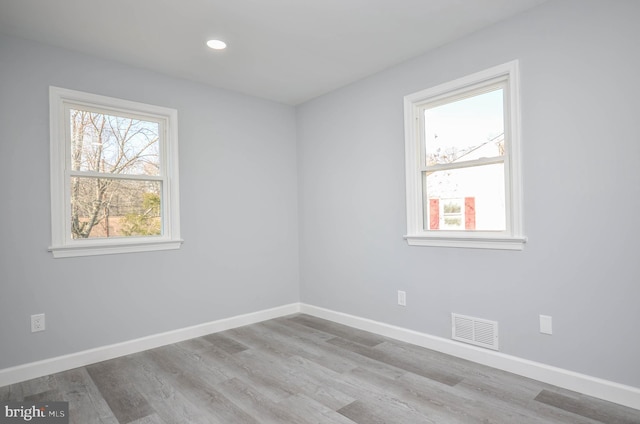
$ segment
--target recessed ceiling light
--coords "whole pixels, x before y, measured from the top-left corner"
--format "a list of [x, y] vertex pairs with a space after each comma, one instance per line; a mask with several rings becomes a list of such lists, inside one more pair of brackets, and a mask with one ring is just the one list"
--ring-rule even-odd
[[226, 43], [220, 40], [213, 39], [206, 42], [207, 46], [215, 50], [222, 50], [226, 48]]

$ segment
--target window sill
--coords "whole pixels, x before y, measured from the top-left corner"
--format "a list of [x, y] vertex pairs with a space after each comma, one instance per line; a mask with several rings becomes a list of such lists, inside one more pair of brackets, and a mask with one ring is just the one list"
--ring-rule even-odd
[[410, 235], [405, 235], [404, 237], [409, 245], [414, 246], [448, 247], [467, 248], [491, 249], [502, 250], [523, 250], [527, 239], [526, 237], [490, 237], [452, 236]]
[[67, 246], [53, 246], [48, 249], [52, 253], [54, 258], [61, 258], [87, 256], [129, 253], [179, 249], [184, 240], [161, 240], [145, 241], [137, 240], [132, 241], [113, 243], [99, 243], [89, 244], [90, 242]]

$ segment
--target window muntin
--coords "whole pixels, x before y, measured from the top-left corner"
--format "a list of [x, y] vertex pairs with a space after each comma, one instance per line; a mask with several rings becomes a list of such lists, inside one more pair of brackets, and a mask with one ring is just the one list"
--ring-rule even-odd
[[519, 165], [519, 123], [517, 79], [517, 61], [506, 64], [448, 83], [410, 95], [405, 97], [405, 118], [407, 173], [407, 241], [413, 245], [478, 247], [521, 249], [525, 239], [522, 233], [521, 187]]
[[177, 154], [177, 114], [176, 110], [52, 87], [50, 91], [51, 123], [52, 243], [50, 249], [56, 257], [77, 256], [138, 251], [173, 249], [180, 247]]

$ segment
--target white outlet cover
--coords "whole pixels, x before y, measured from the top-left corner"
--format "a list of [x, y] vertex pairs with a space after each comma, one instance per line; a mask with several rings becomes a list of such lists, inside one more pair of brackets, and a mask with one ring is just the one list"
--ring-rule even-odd
[[398, 291], [398, 305], [402, 306], [406, 306], [406, 292], [404, 291]]
[[37, 314], [35, 315], [31, 315], [31, 331], [34, 332], [44, 331], [45, 329], [45, 314]]
[[543, 334], [547, 334], [551, 335], [552, 333], [552, 317], [550, 316], [544, 315], [540, 315], [540, 332]]

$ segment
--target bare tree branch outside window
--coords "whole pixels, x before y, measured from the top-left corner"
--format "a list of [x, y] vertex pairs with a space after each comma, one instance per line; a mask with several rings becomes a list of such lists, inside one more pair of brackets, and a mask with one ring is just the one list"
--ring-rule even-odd
[[161, 182], [153, 178], [159, 176], [160, 164], [159, 139], [160, 133], [159, 123], [87, 110], [70, 109], [71, 147], [71, 165], [73, 173], [71, 180], [71, 230], [73, 239], [104, 237], [115, 237], [161, 235]]

